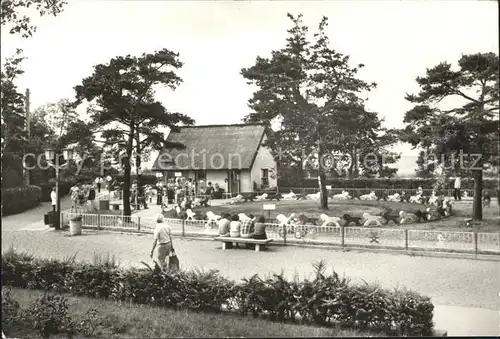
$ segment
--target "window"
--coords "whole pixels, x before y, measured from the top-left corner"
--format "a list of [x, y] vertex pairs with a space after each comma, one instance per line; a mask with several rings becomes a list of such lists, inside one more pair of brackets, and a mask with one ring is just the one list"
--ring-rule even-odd
[[269, 186], [269, 169], [265, 168], [263, 169], [261, 169], [261, 188], [265, 188]]

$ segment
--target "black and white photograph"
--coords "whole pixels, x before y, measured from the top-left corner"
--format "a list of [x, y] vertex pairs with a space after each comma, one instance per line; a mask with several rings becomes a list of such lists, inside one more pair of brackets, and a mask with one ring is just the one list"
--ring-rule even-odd
[[1, 218], [2, 338], [146, 338], [389, 337], [500, 336], [500, 244], [499, 1], [490, 0], [386, 0], [262, 1], [72, 0], [1, 0]]

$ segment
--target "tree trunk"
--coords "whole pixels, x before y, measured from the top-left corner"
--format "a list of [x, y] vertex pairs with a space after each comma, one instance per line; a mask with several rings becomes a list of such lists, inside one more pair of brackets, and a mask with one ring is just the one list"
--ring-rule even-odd
[[124, 169], [124, 176], [123, 199], [123, 216], [131, 216], [130, 197], [131, 173], [131, 159], [133, 147], [134, 131], [133, 122], [130, 126], [129, 139], [126, 151], [127, 157], [125, 160]]
[[474, 202], [472, 207], [474, 220], [483, 220], [483, 171], [481, 170], [476, 170], [478, 171], [474, 171]]
[[323, 166], [324, 159], [323, 158], [323, 150], [321, 145], [321, 141], [319, 141], [318, 146], [318, 181], [320, 192], [320, 208], [326, 210], [328, 209], [328, 196], [326, 188], [326, 177]]
[[355, 150], [351, 152], [351, 162], [348, 171], [348, 176], [350, 179], [354, 178], [356, 170], [356, 160], [357, 162], [356, 156], [356, 152]]
[[[473, 170], [474, 184], [473, 209], [473, 219], [477, 221], [482, 220], [482, 201], [483, 179], [483, 173], [482, 169], [480, 170]], [[482, 168], [482, 160], [481, 164], [477, 164], [477, 166]]]
[[500, 185], [498, 185], [496, 191], [497, 198], [497, 202], [500, 208]]
[[[141, 160], [141, 155], [140, 138], [139, 131], [137, 128], [136, 151], [136, 157], [135, 162], [137, 178], [137, 193], [139, 193], [140, 189], [139, 190], [140, 184], [140, 174]], [[136, 194], [136, 205], [138, 198], [138, 194]]]
[[126, 216], [131, 216], [130, 197], [131, 172], [130, 159], [131, 158], [127, 158], [124, 170], [124, 177], [123, 198], [123, 215]]

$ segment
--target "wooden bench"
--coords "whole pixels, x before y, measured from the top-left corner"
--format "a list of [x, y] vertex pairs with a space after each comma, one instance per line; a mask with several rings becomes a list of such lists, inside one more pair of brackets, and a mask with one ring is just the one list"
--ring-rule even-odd
[[[110, 203], [110, 206], [112, 206], [112, 209], [115, 210], [120, 210], [120, 206], [122, 206], [122, 203]], [[140, 204], [137, 204], [131, 203], [130, 206], [135, 209], [139, 209], [137, 207], [139, 206], [140, 208]]]
[[235, 237], [237, 238], [227, 237], [222, 237], [220, 236], [213, 239], [222, 242], [222, 251], [226, 250], [226, 244], [229, 243], [233, 243], [240, 244], [238, 243], [249, 244], [255, 244], [255, 251], [258, 252], [260, 251], [260, 247], [261, 245], [265, 246], [269, 244], [269, 243], [273, 241], [272, 239], [263, 239], [243, 238]]

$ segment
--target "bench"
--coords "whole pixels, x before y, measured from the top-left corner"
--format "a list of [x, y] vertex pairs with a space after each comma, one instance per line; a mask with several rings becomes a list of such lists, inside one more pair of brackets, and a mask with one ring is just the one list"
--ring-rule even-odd
[[277, 193], [269, 193], [266, 199], [266, 200], [270, 200], [271, 201], [275, 199], [280, 202], [281, 194]]
[[265, 246], [269, 244], [269, 243], [273, 241], [272, 239], [264, 239], [242, 238], [222, 237], [220, 236], [213, 239], [222, 242], [222, 251], [226, 250], [226, 244], [229, 243], [234, 243], [239, 244], [237, 243], [250, 244], [255, 244], [255, 251], [258, 252], [260, 251], [260, 247], [261, 245]]
[[[115, 210], [119, 210], [121, 205], [123, 204], [121, 203], [110, 203], [110, 206], [112, 206], [112, 209]], [[140, 204], [136, 204], [132, 203], [129, 205], [135, 209], [139, 209], [137, 207], [139, 206], [140, 208]]]

